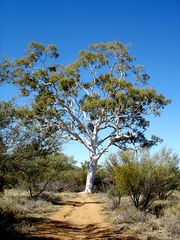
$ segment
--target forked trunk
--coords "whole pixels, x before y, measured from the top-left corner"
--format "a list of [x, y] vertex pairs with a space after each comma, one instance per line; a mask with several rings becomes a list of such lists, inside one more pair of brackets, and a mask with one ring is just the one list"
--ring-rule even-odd
[[94, 191], [94, 182], [95, 176], [97, 165], [97, 161], [93, 161], [93, 159], [91, 159], [89, 165], [88, 171], [87, 174], [86, 183], [85, 192], [88, 193], [93, 193]]

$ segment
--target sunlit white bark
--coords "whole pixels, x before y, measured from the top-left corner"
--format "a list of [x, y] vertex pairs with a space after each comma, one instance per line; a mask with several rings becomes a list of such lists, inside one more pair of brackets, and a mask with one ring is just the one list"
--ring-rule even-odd
[[94, 160], [93, 157], [90, 160], [87, 174], [86, 183], [85, 192], [88, 193], [93, 193], [94, 191], [94, 182], [97, 166], [97, 161]]

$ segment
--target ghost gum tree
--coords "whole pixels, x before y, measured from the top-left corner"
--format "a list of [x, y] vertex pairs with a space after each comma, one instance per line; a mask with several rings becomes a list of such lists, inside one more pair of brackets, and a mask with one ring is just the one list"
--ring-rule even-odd
[[84, 145], [89, 153], [89, 168], [86, 183], [85, 192], [93, 193], [94, 180], [98, 159], [108, 150], [111, 145], [123, 150], [147, 146], [151, 146], [160, 140], [157, 136], [153, 136], [148, 140], [145, 135], [149, 122], [146, 115], [152, 114], [159, 117], [161, 109], [170, 102], [162, 94], [158, 94], [154, 88], [147, 88], [147, 82], [149, 77], [144, 71], [142, 66], [133, 64], [135, 58], [130, 55], [127, 48], [119, 42], [115, 41], [116, 42], [92, 44], [87, 51], [81, 50], [76, 61], [66, 66], [56, 63], [59, 56], [57, 49], [54, 45], [45, 46], [35, 42], [31, 42], [24, 57], [16, 60], [12, 68], [7, 72], [10, 74], [14, 84], [18, 85], [23, 96], [27, 96], [29, 102], [31, 98], [30, 108], [19, 109], [21, 115], [34, 121], [46, 128], [53, 129], [60, 134], [61, 138], [77, 141]]

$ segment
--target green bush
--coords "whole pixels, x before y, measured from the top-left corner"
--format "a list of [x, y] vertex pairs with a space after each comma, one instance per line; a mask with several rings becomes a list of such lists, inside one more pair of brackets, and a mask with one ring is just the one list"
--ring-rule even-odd
[[177, 189], [179, 184], [178, 181], [177, 174], [179, 174], [178, 165], [179, 160], [177, 155], [173, 154], [170, 150], [164, 149], [157, 154], [151, 156], [148, 150], [144, 149], [137, 153], [132, 151], [122, 151], [117, 154], [110, 156], [108, 163], [108, 167], [112, 176], [115, 187], [120, 192], [122, 192], [122, 194], [130, 196], [136, 208], [137, 208], [143, 211], [147, 211], [154, 201], [158, 199], [163, 199], [168, 197], [172, 190]]
[[[84, 188], [86, 181], [88, 163], [86, 160], [80, 167], [78, 166], [72, 166], [72, 168], [68, 170], [68, 169], [59, 173], [59, 180], [55, 182], [55, 181], [50, 183], [47, 187], [46, 189], [47, 191], [60, 192], [79, 192], [84, 190]], [[95, 192], [106, 192], [109, 187], [111, 183], [111, 181], [110, 176], [105, 167], [99, 166], [98, 167], [95, 178], [94, 185]]]
[[58, 183], [59, 187], [59, 191], [62, 192], [79, 192], [84, 190], [85, 179], [85, 175], [83, 170], [80, 168], [77, 167], [68, 171], [66, 171], [61, 174], [61, 177]]
[[94, 188], [95, 192], [107, 192], [110, 187], [112, 183], [111, 181], [111, 177], [109, 173], [106, 168], [107, 167], [102, 166], [98, 166], [96, 173], [96, 174], [94, 182]]
[[24, 159], [21, 163], [21, 168], [19, 172], [19, 181], [23, 187], [29, 189], [30, 196], [33, 198], [37, 198], [45, 191], [47, 186], [51, 181], [55, 181], [59, 179], [61, 177], [60, 173], [67, 170], [67, 169], [72, 168], [72, 159], [63, 154], [59, 153], [55, 154], [50, 154], [45, 156], [41, 156], [30, 159]]

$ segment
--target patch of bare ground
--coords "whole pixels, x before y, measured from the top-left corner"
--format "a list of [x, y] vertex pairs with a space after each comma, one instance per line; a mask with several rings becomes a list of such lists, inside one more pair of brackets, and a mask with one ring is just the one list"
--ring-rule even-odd
[[98, 195], [93, 195], [80, 193], [72, 196], [69, 194], [69, 199], [66, 199], [60, 207], [58, 211], [45, 219], [39, 218], [36, 224], [36, 231], [31, 232], [28, 238], [39, 239], [52, 239], [75, 240], [79, 240], [84, 239], [89, 240], [104, 239], [102, 240], [110, 239], [117, 240], [115, 239], [128, 240], [138, 240], [139, 238], [132, 236], [125, 235], [118, 231], [113, 229], [108, 219], [108, 216], [102, 210], [105, 202], [98, 198]]
[[111, 201], [106, 194], [101, 194], [65, 193], [55, 193], [45, 192], [39, 200], [35, 201], [28, 198], [26, 192], [8, 191], [0, 198], [0, 207], [1, 211], [0, 218], [0, 231], [2, 240], [25, 240], [29, 239], [34, 240], [55, 240], [59, 239], [68, 240], [82, 240], [80, 239], [93, 240], [100, 239], [104, 240], [108, 239], [135, 240], [174, 240], [179, 239], [180, 233], [179, 228], [180, 220], [179, 216], [180, 210], [179, 202], [180, 198], [179, 192], [173, 195], [171, 199], [158, 202], [155, 204], [164, 208], [164, 214], [158, 218], [152, 214], [145, 214], [137, 210], [132, 203], [127, 197], [121, 199], [120, 205], [116, 206], [115, 202]]

